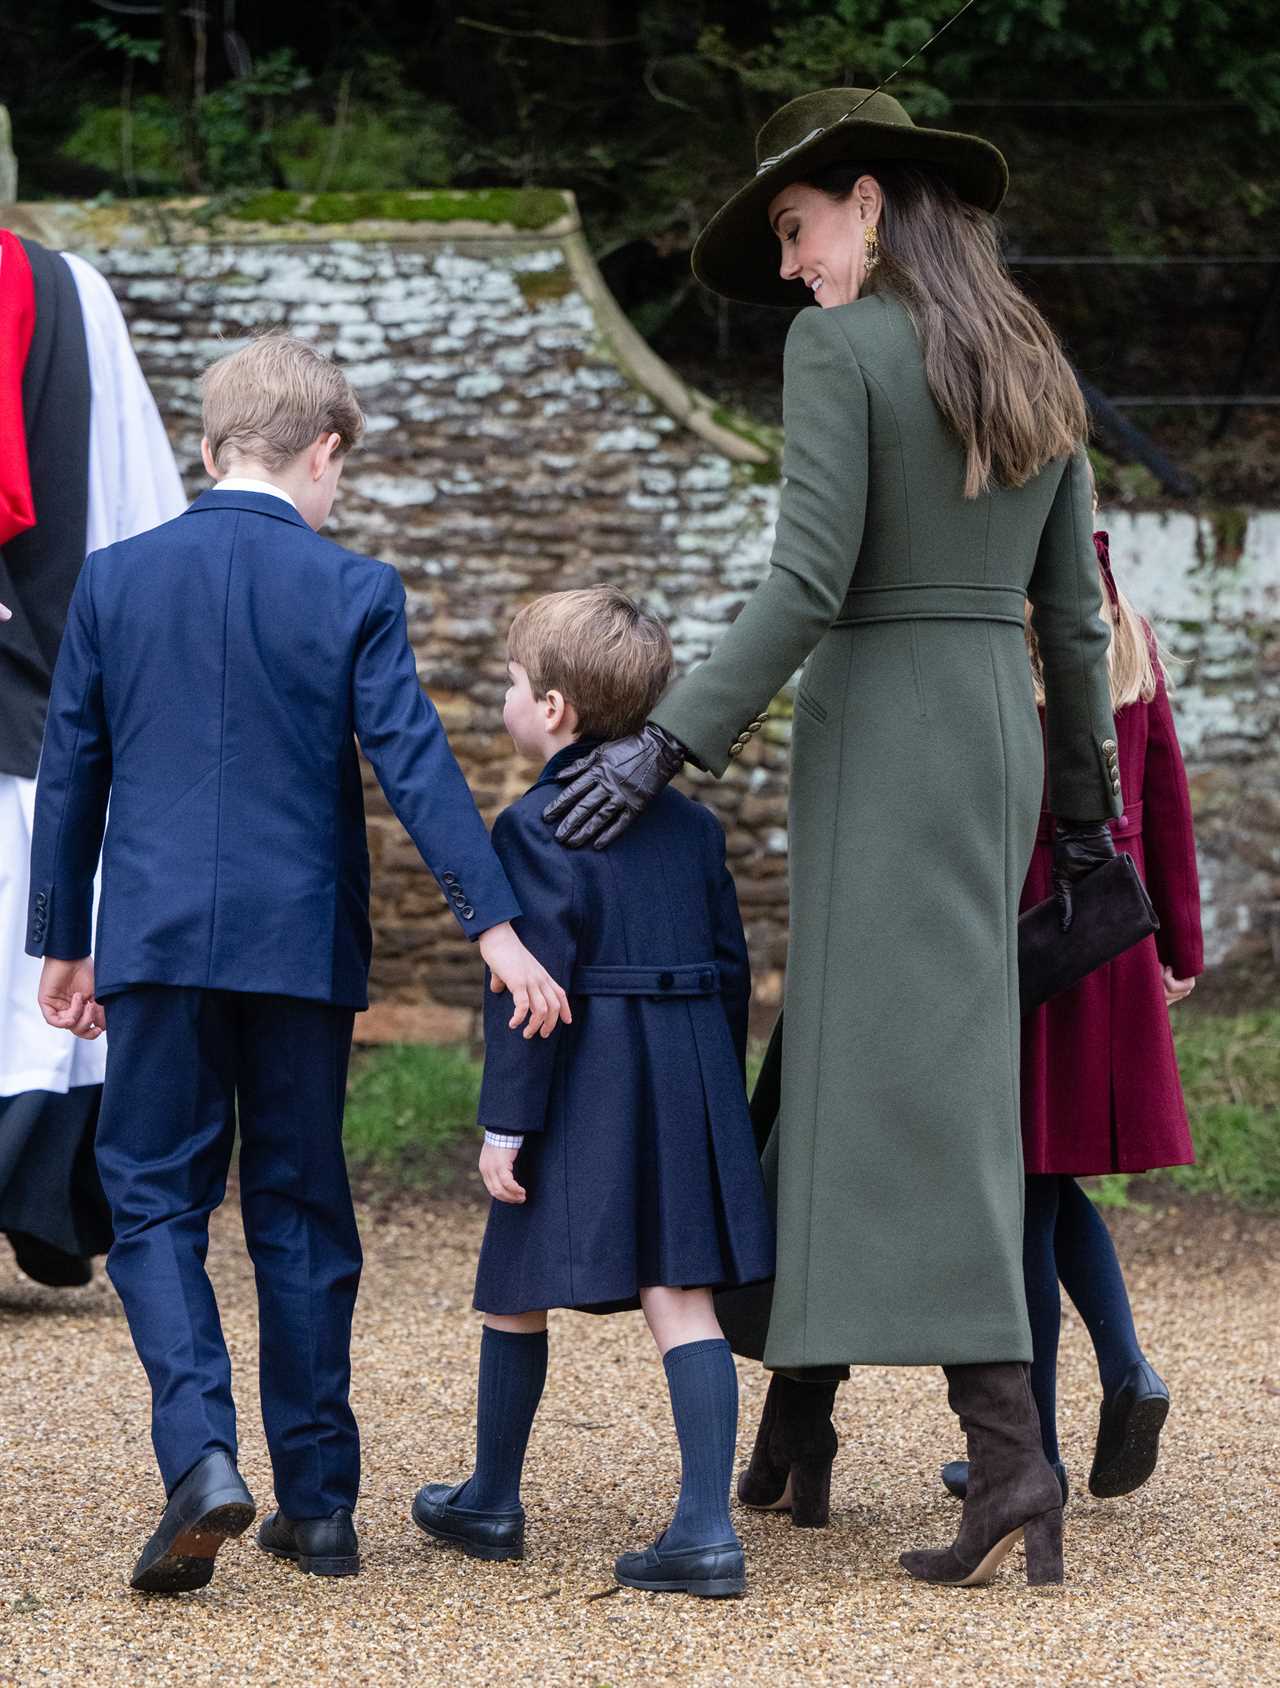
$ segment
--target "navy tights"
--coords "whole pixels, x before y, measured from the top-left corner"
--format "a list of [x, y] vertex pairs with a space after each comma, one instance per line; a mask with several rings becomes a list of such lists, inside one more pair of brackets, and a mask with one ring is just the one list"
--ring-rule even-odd
[[1059, 1461], [1056, 1421], [1056, 1378], [1061, 1310], [1059, 1283], [1065, 1288], [1088, 1330], [1094, 1346], [1104, 1395], [1112, 1393], [1129, 1367], [1144, 1357], [1136, 1336], [1127, 1291], [1109, 1231], [1092, 1202], [1072, 1176], [1035, 1174], [1027, 1176], [1024, 1234], [1024, 1276], [1033, 1341], [1032, 1386], [1040, 1418], [1045, 1455], [1052, 1464]]

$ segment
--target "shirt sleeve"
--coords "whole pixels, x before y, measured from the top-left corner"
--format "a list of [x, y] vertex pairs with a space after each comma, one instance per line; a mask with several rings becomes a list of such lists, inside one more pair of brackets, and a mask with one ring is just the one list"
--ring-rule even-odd
[[[494, 843], [522, 909], [514, 928], [525, 945], [566, 991], [570, 991], [578, 943], [573, 854], [555, 842], [552, 829], [541, 818], [539, 810], [503, 812], [494, 826]], [[510, 1137], [544, 1129], [555, 1073], [574, 1027], [559, 1023], [548, 1038], [524, 1038], [523, 1028], [511, 1028], [512, 1000], [509, 994], [496, 995], [489, 988], [489, 975], [486, 970], [484, 1009], [485, 1057], [477, 1121], [486, 1130]]]

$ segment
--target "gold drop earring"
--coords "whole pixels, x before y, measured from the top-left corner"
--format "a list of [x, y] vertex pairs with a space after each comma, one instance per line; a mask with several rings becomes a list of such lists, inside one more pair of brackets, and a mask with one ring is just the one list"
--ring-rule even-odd
[[874, 225], [867, 225], [864, 229], [865, 260], [864, 275], [870, 275], [880, 261], [880, 250], [877, 230]]

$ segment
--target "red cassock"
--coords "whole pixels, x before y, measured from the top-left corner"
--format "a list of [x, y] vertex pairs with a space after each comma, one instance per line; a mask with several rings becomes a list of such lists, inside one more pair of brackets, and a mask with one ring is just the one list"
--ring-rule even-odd
[[[1161, 920], [1159, 932], [1022, 1020], [1022, 1129], [1026, 1172], [1080, 1175], [1133, 1172], [1192, 1163], [1194, 1156], [1160, 973], [1165, 964], [1181, 979], [1204, 970], [1199, 893], [1189, 792], [1163, 677], [1153, 700], [1125, 707], [1115, 717], [1125, 814], [1110, 822], [1118, 850], [1132, 855]], [[1021, 904], [1024, 910], [1051, 895], [1051, 819], [1044, 813]]]

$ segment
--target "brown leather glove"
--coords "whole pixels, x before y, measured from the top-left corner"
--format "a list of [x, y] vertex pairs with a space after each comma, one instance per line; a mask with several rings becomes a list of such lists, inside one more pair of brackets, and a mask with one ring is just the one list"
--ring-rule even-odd
[[567, 768], [560, 777], [567, 782], [564, 790], [542, 811], [547, 822], [560, 821], [554, 837], [567, 847], [578, 848], [590, 843], [601, 850], [618, 837], [675, 776], [687, 758], [684, 746], [654, 723], [648, 721], [639, 733], [605, 743]]
[[1070, 930], [1073, 917], [1072, 886], [1117, 854], [1114, 839], [1106, 820], [1084, 822], [1060, 819], [1056, 822], [1052, 851], [1053, 864], [1051, 878], [1060, 913], [1060, 928], [1064, 933]]

